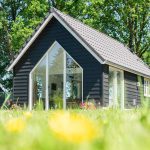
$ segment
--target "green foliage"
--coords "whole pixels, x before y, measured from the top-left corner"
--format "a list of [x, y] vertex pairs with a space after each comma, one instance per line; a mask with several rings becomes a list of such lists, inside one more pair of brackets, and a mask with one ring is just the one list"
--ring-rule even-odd
[[44, 102], [40, 99], [38, 100], [37, 100], [35, 105], [34, 108], [35, 110], [42, 111], [44, 110]]
[[0, 83], [2, 83], [6, 88], [10, 89], [12, 86], [12, 81], [11, 83], [12, 75], [5, 72], [6, 66], [8, 66], [11, 60], [14, 59], [15, 54], [17, 54], [19, 49], [20, 49], [27, 39], [32, 33], [34, 30], [44, 17], [46, 13], [47, 13], [49, 9], [47, 3], [47, 1], [43, 0], [23, 0], [25, 1], [20, 0], [16, 0], [12, 1], [8, 0], [4, 0], [0, 1], [0, 42], [0, 51], [1, 55], [0, 64]]
[[14, 49], [14, 52], [18, 52], [18, 50], [24, 43], [27, 38], [32, 34], [33, 30], [33, 29], [30, 28], [25, 26], [25, 23], [24, 23], [22, 18], [17, 17], [15, 24], [13, 21], [11, 32], [12, 44], [12, 45]]
[[54, 94], [54, 95], [52, 99], [54, 100], [54, 104], [56, 109], [62, 109], [63, 107], [63, 93], [61, 92], [57, 92], [55, 93]]
[[6, 86], [4, 87], [10, 88], [8, 87], [12, 87], [12, 85], [10, 81], [7, 77], [8, 75], [6, 71], [5, 70], [6, 67], [9, 63], [11, 57], [12, 59], [11, 54], [11, 50], [9, 49], [11, 49], [9, 36], [8, 29], [9, 24], [6, 16], [7, 16], [4, 10], [1, 10], [1, 6], [0, 9], [0, 55], [1, 53], [0, 58], [0, 83], [4, 85]]
[[[32, 114], [22, 111], [0, 111], [0, 135], [1, 139], [0, 142], [0, 149], [5, 150], [11, 149], [12, 150], [20, 149], [23, 150], [45, 150], [49, 149], [56, 150], [63, 150], [61, 149], [70, 150], [100, 150], [125, 150], [129, 149], [136, 150], [148, 150], [150, 146], [150, 113], [149, 111], [146, 112], [142, 110], [129, 110], [123, 111], [115, 110], [109, 109], [111, 110], [79, 111], [80, 110], [69, 111], [70, 114], [74, 113], [85, 116], [87, 119], [92, 120], [98, 129], [98, 137], [94, 140], [82, 143], [71, 143], [64, 140], [66, 139], [59, 139], [57, 134], [55, 135], [51, 129], [49, 125], [49, 120], [53, 117], [54, 111], [45, 112], [37, 111], [33, 111]], [[18, 123], [11, 121], [15, 118], [19, 118], [21, 122], [18, 127], [18, 132], [13, 132], [13, 128], [17, 127]], [[71, 125], [68, 129], [68, 133], [73, 128]], [[55, 124], [61, 128], [61, 124], [57, 124], [57, 121]], [[13, 124], [13, 127], [7, 125], [9, 124]], [[68, 124], [68, 121], [64, 120], [65, 123]], [[83, 133], [82, 132], [81, 137]]]
[[140, 57], [143, 58], [143, 54], [147, 51], [150, 51], [150, 37], [149, 33], [150, 27], [150, 1], [148, 0], [132, 0], [128, 1], [120, 0], [89, 0], [87, 7], [83, 10], [86, 16], [85, 20], [83, 17], [84, 22], [101, 31], [124, 43], [126, 45], [135, 53]]
[[19, 48], [23, 45], [26, 40], [32, 33], [40, 22], [41, 22], [48, 10], [48, 7], [46, 1], [44, 0], [26, 0], [24, 1], [26, 5], [23, 11], [19, 13], [16, 17], [15, 21], [12, 22], [11, 32], [10, 32], [12, 40], [12, 44], [13, 50], [14, 52], [18, 52]]
[[6, 104], [10, 97], [10, 93], [9, 95], [8, 93], [1, 107], [1, 109], [9, 109]]

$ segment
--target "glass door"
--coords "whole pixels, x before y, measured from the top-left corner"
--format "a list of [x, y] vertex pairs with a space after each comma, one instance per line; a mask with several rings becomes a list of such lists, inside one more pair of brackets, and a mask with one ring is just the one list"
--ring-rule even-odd
[[115, 107], [124, 108], [124, 80], [123, 71], [110, 67], [109, 70], [109, 106], [111, 107]]

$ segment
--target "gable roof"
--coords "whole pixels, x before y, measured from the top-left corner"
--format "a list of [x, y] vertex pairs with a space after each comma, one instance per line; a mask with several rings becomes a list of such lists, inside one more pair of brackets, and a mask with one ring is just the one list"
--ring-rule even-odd
[[108, 64], [124, 70], [138, 74], [143, 76], [150, 77], [150, 70], [148, 66], [144, 64], [144, 62], [138, 57], [134, 54], [126, 47], [121, 43], [110, 37], [92, 28], [73, 18], [63, 13], [58, 10], [53, 8], [50, 13], [41, 24], [33, 35], [24, 46], [21, 50], [20, 54], [19, 54], [7, 70], [10, 71], [16, 64], [18, 62], [34, 41], [42, 31], [47, 24], [48, 24], [52, 17], [55, 17], [72, 35], [101, 63], [104, 64]]

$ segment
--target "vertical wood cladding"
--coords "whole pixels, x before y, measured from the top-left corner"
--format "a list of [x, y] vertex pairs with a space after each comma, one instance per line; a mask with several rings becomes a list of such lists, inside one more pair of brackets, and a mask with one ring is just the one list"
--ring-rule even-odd
[[29, 74], [34, 67], [41, 58], [46, 52], [52, 44], [56, 41], [78, 62], [83, 69], [83, 88], [84, 100], [89, 94], [91, 98], [100, 101], [102, 100], [102, 66], [84, 47], [66, 30], [54, 17], [50, 22], [45, 28], [39, 36], [30, 47], [28, 50], [20, 60], [15, 66], [13, 72], [14, 70], [13, 88], [13, 92], [14, 100], [15, 100], [19, 99], [19, 103], [21, 104], [26, 103], [28, 102], [29, 92]]

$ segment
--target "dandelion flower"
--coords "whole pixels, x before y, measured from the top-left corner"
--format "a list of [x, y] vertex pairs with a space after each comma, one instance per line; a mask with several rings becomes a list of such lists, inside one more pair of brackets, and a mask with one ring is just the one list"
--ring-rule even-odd
[[76, 114], [72, 114], [65, 112], [56, 112], [52, 117], [49, 122], [50, 129], [56, 134], [56, 138], [57, 137], [64, 140], [68, 142], [79, 143], [87, 141], [90, 141], [97, 137], [97, 133], [98, 133], [96, 124], [84, 116]]
[[6, 122], [5, 127], [6, 131], [13, 133], [19, 133], [23, 131], [25, 127], [25, 121], [23, 119], [19, 118], [13, 118], [15, 119], [11, 119]]

